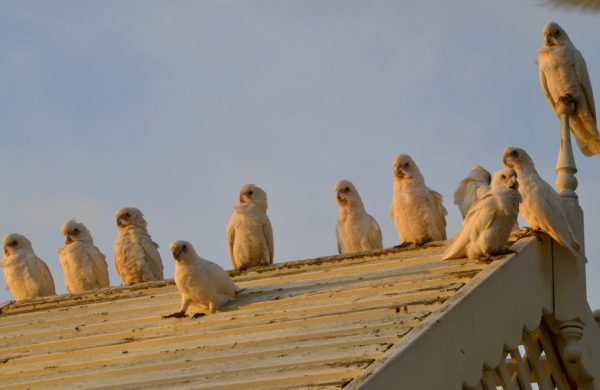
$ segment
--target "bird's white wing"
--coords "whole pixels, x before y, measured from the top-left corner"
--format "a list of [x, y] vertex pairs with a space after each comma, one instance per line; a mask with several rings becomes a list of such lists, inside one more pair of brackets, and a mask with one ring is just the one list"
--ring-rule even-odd
[[86, 248], [87, 253], [93, 261], [94, 265], [96, 281], [100, 287], [106, 287], [110, 286], [110, 284], [108, 272], [108, 268], [105, 256], [93, 245], [87, 245]]
[[230, 257], [232, 264], [233, 269], [237, 269], [239, 268], [236, 264], [234, 253], [235, 231], [235, 229], [232, 223], [230, 222], [228, 226], [227, 233], [228, 248]]
[[35, 274], [37, 278], [40, 288], [40, 292], [39, 290], [41, 296], [56, 295], [54, 281], [47, 264], [40, 259], [36, 257], [35, 259]]
[[370, 230], [369, 241], [370, 244], [372, 249], [383, 249], [382, 237], [382, 233], [380, 228], [375, 218], [370, 215], [368, 216], [370, 217], [372, 224], [372, 229]]
[[337, 225], [336, 226], [335, 232], [336, 234], [337, 245], [338, 253], [340, 254], [344, 253], [344, 249], [343, 244], [340, 238], [340, 228], [339, 224]]
[[270, 255], [269, 264], [273, 264], [274, 252], [274, 243], [273, 232], [271, 224], [269, 219], [265, 215], [266, 219], [266, 220], [263, 226], [263, 230], [265, 238], [266, 241], [268, 246]]
[[221, 267], [217, 264], [205, 260], [203, 266], [203, 272], [205, 272], [209, 281], [215, 287], [215, 291], [220, 294], [227, 294], [232, 297], [236, 292], [235, 285], [232, 279], [226, 271]]
[[164, 280], [163, 271], [163, 266], [161, 258], [159, 253], [157, 249], [159, 245], [151, 240], [150, 236], [146, 234], [142, 234], [140, 237], [140, 242], [144, 249], [146, 256], [146, 260], [148, 264], [150, 270], [156, 279], [157, 280]]
[[595, 123], [596, 121], [596, 115], [595, 106], [592, 88], [590, 79], [586, 64], [584, 58], [578, 50], [574, 50], [573, 56], [574, 64], [574, 69], [578, 79], [582, 90], [585, 97], [589, 112]]
[[557, 116], [559, 115], [556, 111], [556, 103], [553, 98], [550, 92], [548, 85], [548, 81], [545, 73], [541, 67], [541, 63], [540, 65], [539, 77], [542, 90], [550, 106]]
[[447, 211], [443, 205], [443, 196], [439, 192], [432, 190], [428, 188], [428, 201], [429, 205], [432, 209], [435, 217], [435, 224], [438, 229], [441, 233], [444, 240], [446, 239], [446, 223], [445, 216], [447, 215]]

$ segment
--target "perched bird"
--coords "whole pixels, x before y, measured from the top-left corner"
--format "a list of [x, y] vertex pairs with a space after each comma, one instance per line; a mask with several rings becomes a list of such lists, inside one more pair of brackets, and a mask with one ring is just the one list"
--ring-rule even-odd
[[544, 40], [543, 46], [537, 50], [538, 57], [539, 75], [541, 86], [550, 106], [560, 119], [561, 115], [558, 109], [560, 98], [571, 98], [575, 103], [575, 112], [570, 117], [570, 128], [575, 137], [577, 144], [584, 155], [589, 156], [600, 153], [600, 135], [597, 128], [596, 112], [592, 88], [585, 61], [580, 52], [575, 47], [564, 30], [556, 23], [551, 22], [544, 26], [543, 30]]
[[[198, 256], [193, 246], [187, 241], [178, 240], [172, 243], [170, 247], [175, 261], [175, 274], [174, 279], [178, 290], [182, 298], [181, 311], [162, 317], [167, 318], [174, 317], [178, 318], [187, 317], [186, 311], [191, 303], [197, 304], [204, 309], [208, 309], [213, 314], [221, 307], [228, 303], [235, 293], [242, 290], [235, 285], [229, 274], [218, 265]], [[203, 313], [197, 313], [194, 318], [203, 315]]]
[[446, 223], [445, 216], [447, 212], [442, 204], [443, 198], [441, 194], [426, 187], [424, 179], [417, 166], [409, 155], [400, 154], [393, 161], [394, 171], [393, 199], [389, 217], [394, 220], [395, 226], [402, 244], [398, 247], [408, 246], [412, 243], [420, 245], [430, 241], [446, 240]]
[[124, 285], [129, 285], [149, 281], [163, 280], [163, 266], [160, 255], [157, 249], [159, 245], [152, 241], [147, 229], [147, 223], [139, 209], [131, 207], [119, 209], [116, 214], [117, 220], [117, 224], [119, 231], [114, 246], [115, 255], [114, 260], [116, 270]]
[[338, 213], [338, 220], [336, 228], [336, 232], [338, 251], [340, 254], [374, 250], [383, 248], [382, 235], [381, 229], [375, 219], [367, 213], [358, 192], [352, 183], [346, 180], [342, 180], [337, 182], [334, 188], [336, 192], [336, 201], [340, 207]]
[[511, 252], [506, 246], [511, 232], [519, 213], [519, 204], [522, 200], [521, 196], [518, 191], [517, 173], [511, 168], [505, 168], [495, 173], [492, 189], [474, 203], [463, 221], [462, 227], [456, 233], [451, 244], [444, 253], [443, 260], [467, 257], [472, 260], [484, 256], [489, 259], [493, 256], [505, 254]]
[[108, 266], [105, 257], [93, 243], [93, 239], [88, 230], [82, 223], [79, 223], [74, 219], [64, 222], [61, 230], [66, 240], [64, 246], [58, 249], [59, 261], [65, 277], [65, 282], [67, 289], [70, 293], [75, 293], [99, 289], [110, 286], [108, 270]]
[[523, 201], [520, 207], [520, 214], [530, 226], [534, 233], [545, 232], [561, 245], [570, 250], [575, 257], [587, 263], [585, 256], [581, 253], [579, 244], [569, 222], [558, 193], [546, 182], [540, 177], [536, 170], [533, 161], [524, 150], [510, 146], [503, 151], [503, 166], [515, 169], [518, 175], [519, 189]]
[[473, 204], [490, 190], [491, 176], [489, 172], [477, 164], [460, 183], [454, 194], [454, 204], [457, 205], [464, 219]]
[[247, 267], [262, 266], [273, 264], [274, 249], [273, 230], [269, 219], [266, 213], [267, 209], [267, 195], [262, 189], [252, 184], [248, 184], [241, 187], [239, 194], [238, 203], [234, 208], [227, 227], [227, 238], [230, 258], [234, 269], [246, 269]]
[[4, 268], [4, 277], [7, 284], [5, 289], [10, 290], [14, 297], [17, 301], [52, 295], [56, 295], [54, 282], [47, 264], [36, 256], [34, 252], [30, 241], [25, 237], [19, 234], [13, 233], [6, 235], [3, 239], [4, 257], [0, 262], [0, 266]]

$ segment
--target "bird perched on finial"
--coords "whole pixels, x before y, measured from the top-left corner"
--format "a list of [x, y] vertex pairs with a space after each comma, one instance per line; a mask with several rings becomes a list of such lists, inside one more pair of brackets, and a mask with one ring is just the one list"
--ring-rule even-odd
[[473, 204], [490, 190], [491, 176], [489, 172], [479, 165], [476, 165], [468, 174], [466, 178], [461, 181], [454, 194], [454, 204], [457, 205], [464, 219]]
[[580, 248], [561, 202], [559, 194], [545, 181], [539, 175], [530, 156], [522, 148], [508, 147], [503, 152], [503, 166], [513, 168], [518, 174], [519, 190], [523, 200], [519, 210], [520, 214], [530, 226], [534, 233], [545, 232], [561, 245], [565, 247], [578, 259], [587, 262], [585, 256], [581, 253]]
[[59, 262], [64, 274], [67, 290], [71, 293], [75, 293], [99, 289], [110, 286], [108, 270], [108, 266], [105, 257], [93, 243], [93, 239], [85, 225], [73, 219], [65, 222], [62, 227], [61, 230], [65, 238], [65, 244], [57, 250], [59, 257]]
[[482, 256], [492, 259], [493, 257], [511, 252], [506, 246], [512, 229], [517, 220], [519, 212], [519, 204], [522, 200], [521, 196], [518, 191], [517, 173], [511, 168], [504, 168], [494, 174], [494, 181], [491, 189], [472, 205], [463, 222], [462, 226], [455, 235], [450, 246], [445, 251], [443, 259], [453, 259], [465, 257], [474, 260]]
[[147, 223], [139, 209], [131, 207], [119, 209], [116, 214], [117, 220], [117, 224], [119, 231], [114, 244], [115, 255], [114, 260], [116, 270], [124, 285], [130, 285], [150, 281], [164, 280], [162, 260], [158, 251], [159, 245], [152, 240], [147, 230]]
[[273, 264], [274, 250], [274, 243], [272, 226], [266, 212], [268, 207], [266, 191], [252, 184], [248, 184], [241, 187], [239, 191], [238, 203], [234, 208], [227, 227], [227, 238], [230, 258], [234, 269], [246, 269], [247, 267], [262, 266]]
[[[204, 309], [208, 309], [213, 314], [221, 307], [228, 303], [235, 293], [242, 290], [235, 284], [227, 272], [217, 264], [199, 257], [192, 244], [186, 241], [179, 240], [172, 243], [170, 247], [175, 261], [175, 283], [182, 298], [181, 311], [162, 317], [166, 318], [178, 318], [187, 317], [186, 312], [190, 304], [195, 304]], [[204, 315], [203, 313], [196, 313], [193, 318]]]
[[538, 57], [539, 75], [541, 86], [549, 104], [560, 120], [559, 101], [566, 98], [571, 99], [575, 104], [575, 111], [570, 117], [570, 129], [574, 136], [577, 144], [584, 155], [589, 156], [600, 154], [600, 136], [597, 127], [596, 111], [591, 83], [584, 58], [575, 47], [564, 30], [557, 23], [551, 22], [544, 26], [543, 30], [544, 40], [543, 46], [537, 50]]
[[336, 193], [335, 199], [339, 207], [338, 216], [338, 220], [336, 228], [337, 246], [340, 254], [374, 250], [383, 248], [382, 235], [381, 229], [375, 219], [370, 215], [366, 211], [359, 194], [355, 187], [350, 181], [344, 180], [340, 180], [335, 185], [334, 189]]
[[401, 154], [394, 159], [393, 166], [393, 173], [394, 179], [392, 204], [389, 216], [394, 222], [401, 244], [397, 247], [402, 247], [412, 244], [421, 245], [430, 241], [446, 240], [446, 223], [445, 216], [447, 212], [442, 204], [443, 198], [441, 194], [428, 188], [425, 184], [424, 178], [417, 166], [409, 155]]
[[3, 239], [4, 258], [0, 262], [0, 266], [4, 268], [4, 276], [6, 283], [6, 290], [10, 289], [16, 301], [41, 297], [45, 296], [56, 295], [54, 282], [49, 269], [46, 263], [36, 256], [33, 250], [31, 242], [25, 237], [19, 234], [13, 233], [6, 235]]

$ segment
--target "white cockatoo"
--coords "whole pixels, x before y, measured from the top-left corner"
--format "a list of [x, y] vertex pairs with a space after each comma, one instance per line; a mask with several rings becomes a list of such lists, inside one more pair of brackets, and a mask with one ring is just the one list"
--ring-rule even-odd
[[93, 239], [88, 230], [82, 223], [78, 223], [74, 218], [65, 222], [62, 227], [61, 231], [65, 238], [65, 244], [57, 250], [59, 257], [59, 261], [65, 277], [65, 282], [67, 289], [70, 293], [75, 293], [99, 289], [110, 285], [107, 263], [105, 257], [93, 243]]
[[[187, 241], [179, 240], [172, 243], [170, 248], [175, 261], [175, 283], [182, 298], [181, 311], [162, 317], [164, 318], [177, 317], [175, 318], [187, 317], [186, 311], [190, 304], [194, 303], [204, 309], [208, 309], [213, 314], [221, 307], [227, 304], [234, 295], [241, 290], [233, 281], [227, 272], [217, 264], [198, 256], [193, 246]], [[204, 315], [198, 312], [193, 318]]]
[[131, 207], [119, 209], [116, 214], [117, 220], [117, 224], [119, 231], [114, 244], [115, 255], [114, 260], [116, 270], [124, 285], [128, 285], [150, 281], [164, 280], [163, 271], [163, 266], [160, 255], [157, 249], [160, 246], [152, 240], [147, 230], [147, 223], [144, 218], [142, 213], [139, 209]]
[[381, 229], [375, 219], [367, 213], [358, 192], [355, 187], [350, 181], [344, 180], [340, 180], [335, 185], [334, 189], [336, 193], [336, 201], [339, 206], [338, 216], [338, 220], [336, 228], [337, 246], [340, 254], [374, 250], [383, 248], [382, 235]]
[[600, 153], [600, 135], [597, 128], [596, 112], [592, 88], [585, 61], [580, 52], [575, 47], [564, 30], [557, 23], [551, 22], [544, 26], [543, 30], [544, 40], [543, 46], [537, 50], [538, 57], [539, 75], [541, 86], [550, 106], [560, 119], [561, 115], [558, 109], [560, 98], [570, 97], [575, 103], [575, 112], [570, 117], [570, 128], [575, 137], [577, 144], [584, 155], [589, 156]]
[[489, 258], [511, 252], [506, 246], [511, 232], [519, 214], [519, 204], [522, 200], [518, 190], [517, 174], [513, 168], [504, 168], [494, 174], [494, 178], [491, 190], [474, 203], [463, 221], [462, 226], [457, 232], [452, 240], [452, 244], [445, 251], [443, 259], [453, 259], [467, 257], [473, 261], [481, 256]]
[[230, 258], [234, 269], [246, 269], [247, 267], [262, 266], [273, 264], [274, 249], [273, 230], [267, 214], [267, 196], [265, 191], [251, 183], [240, 187], [238, 203], [234, 208], [227, 227], [227, 238]]
[[491, 175], [488, 171], [479, 165], [476, 165], [460, 183], [454, 194], [454, 204], [457, 205], [464, 219], [473, 204], [490, 190]]
[[441, 194], [426, 187], [423, 176], [417, 166], [409, 155], [400, 154], [393, 161], [393, 171], [394, 179], [392, 204], [389, 217], [393, 219], [401, 243], [400, 247], [406, 246], [412, 243], [420, 245], [430, 241], [446, 240], [446, 223], [445, 216], [447, 212], [442, 204], [443, 198]]
[[13, 233], [6, 235], [3, 239], [4, 257], [0, 262], [0, 266], [4, 268], [4, 276], [6, 283], [6, 290], [10, 290], [14, 297], [17, 301], [52, 295], [56, 295], [54, 282], [49, 269], [46, 263], [36, 256], [33, 250], [31, 242], [25, 237], [19, 234]]
[[586, 257], [580, 252], [580, 247], [570, 224], [558, 193], [546, 182], [540, 177], [535, 168], [533, 161], [525, 151], [519, 148], [510, 147], [503, 150], [503, 166], [515, 169], [518, 175], [519, 189], [523, 201], [520, 207], [520, 214], [530, 226], [533, 232], [545, 232], [561, 245], [570, 250], [575, 257], [587, 263]]

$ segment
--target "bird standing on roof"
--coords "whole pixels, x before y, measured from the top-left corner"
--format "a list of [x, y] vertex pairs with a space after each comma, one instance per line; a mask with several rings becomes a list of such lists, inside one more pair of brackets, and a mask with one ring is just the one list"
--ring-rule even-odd
[[393, 170], [394, 179], [392, 204], [389, 216], [394, 222], [399, 238], [402, 243], [399, 247], [403, 247], [413, 243], [419, 245], [432, 241], [446, 240], [446, 223], [445, 216], [447, 212], [442, 204], [443, 198], [441, 194], [426, 187], [422, 173], [409, 155], [401, 154], [394, 159]]
[[479, 165], [476, 165], [468, 174], [466, 178], [461, 181], [454, 194], [454, 204], [457, 205], [464, 219], [473, 204], [490, 190], [491, 175], [488, 171]]
[[340, 254], [374, 250], [383, 248], [382, 235], [381, 229], [375, 219], [367, 213], [360, 197], [354, 185], [350, 181], [342, 180], [337, 182], [334, 188], [336, 192], [336, 201], [340, 207], [338, 213], [338, 220], [336, 228], [336, 232], [338, 251]]
[[466, 216], [461, 227], [454, 236], [452, 244], [445, 250], [443, 260], [467, 257], [472, 260], [485, 256], [489, 259], [493, 256], [501, 255], [512, 252], [506, 246], [512, 229], [517, 220], [519, 211], [519, 204], [522, 200], [521, 196], [518, 191], [517, 173], [512, 168], [505, 168], [500, 171], [495, 172], [492, 189], [473, 204]]
[[4, 276], [6, 283], [6, 289], [9, 289], [17, 301], [52, 295], [56, 295], [54, 282], [47, 264], [35, 255], [30, 241], [25, 237], [19, 234], [12, 233], [7, 235], [3, 239], [4, 257], [0, 262], [0, 266], [4, 268]]
[[560, 120], [561, 116], [559, 109], [559, 99], [567, 97], [575, 101], [575, 112], [570, 117], [570, 130], [574, 134], [577, 144], [584, 155], [589, 156], [600, 153], [600, 135], [597, 128], [596, 112], [591, 83], [585, 61], [581, 54], [575, 47], [564, 30], [556, 23], [552, 22], [545, 25], [543, 29], [544, 43], [542, 47], [537, 50], [538, 57], [539, 75], [541, 86], [549, 104]]
[[116, 270], [124, 285], [128, 285], [150, 281], [164, 280], [162, 260], [158, 251], [159, 245], [152, 241], [147, 229], [147, 223], [144, 218], [142, 212], [136, 208], [130, 207], [119, 209], [116, 214], [117, 220], [117, 224], [119, 231], [114, 244], [115, 255], [114, 260]]
[[[179, 240], [172, 243], [170, 247], [175, 261], [175, 274], [174, 279], [178, 290], [182, 298], [181, 311], [162, 317], [167, 318], [174, 317], [178, 318], [187, 317], [186, 312], [189, 305], [193, 303], [198, 305], [204, 309], [208, 309], [213, 314], [221, 307], [228, 303], [235, 293], [242, 290], [235, 285], [229, 274], [218, 265], [198, 256], [193, 246], [187, 241]], [[203, 313], [196, 313], [193, 318], [203, 315]]]
[[234, 269], [246, 269], [247, 267], [262, 266], [273, 264], [274, 248], [273, 232], [271, 224], [266, 212], [268, 207], [266, 191], [252, 184], [248, 184], [241, 187], [239, 192], [238, 203], [234, 208], [227, 227], [227, 238], [230, 258]]
[[536, 170], [533, 161], [524, 150], [510, 146], [503, 151], [503, 166], [515, 169], [518, 175], [519, 189], [523, 201], [520, 207], [520, 214], [530, 226], [529, 231], [537, 235], [542, 231], [548, 234], [561, 245], [570, 250], [575, 257], [587, 263], [586, 257], [580, 252], [580, 247], [570, 224], [558, 193], [546, 182], [540, 177]]
[[61, 231], [65, 238], [65, 244], [60, 248], [56, 250], [59, 255], [59, 261], [65, 277], [65, 282], [67, 289], [70, 293], [75, 293], [99, 289], [110, 285], [107, 263], [105, 257], [93, 243], [93, 239], [85, 225], [73, 219], [65, 222], [62, 227]]

